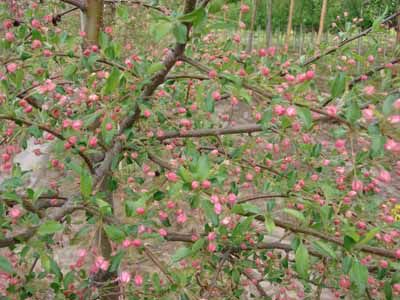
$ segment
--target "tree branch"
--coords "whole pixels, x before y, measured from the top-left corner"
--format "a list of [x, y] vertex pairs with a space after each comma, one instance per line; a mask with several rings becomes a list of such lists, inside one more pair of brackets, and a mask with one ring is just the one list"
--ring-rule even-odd
[[264, 199], [284, 198], [288, 198], [290, 196], [286, 195], [278, 195], [260, 194], [254, 194], [256, 195], [252, 195], [246, 196], [244, 197], [239, 199], [236, 203], [240, 204], [255, 200]]
[[[370, 76], [379, 71], [386, 68], [387, 63], [385, 63], [375, 68], [370, 70], [366, 73], [364, 75]], [[351, 81], [348, 86], [349, 90], [350, 90], [358, 83], [362, 81], [362, 75], [361, 75]], [[400, 57], [394, 59], [389, 62], [391, 64], [395, 64], [400, 63]]]
[[246, 125], [240, 125], [233, 127], [225, 128], [209, 129], [205, 129], [191, 130], [179, 132], [177, 131], [165, 132], [163, 136], [159, 137], [158, 136], [158, 140], [162, 141], [173, 138], [184, 138], [195, 137], [216, 136], [234, 134], [248, 133], [249, 134], [255, 132], [259, 132], [263, 130], [261, 125], [255, 124], [248, 124]]
[[[304, 228], [292, 223], [280, 220], [281, 219], [274, 218], [274, 223], [279, 227], [284, 228], [293, 232], [300, 233], [317, 237], [323, 240], [331, 242], [338, 245], [342, 247], [344, 246], [344, 242], [341, 240], [331, 236], [327, 233], [308, 228]], [[365, 245], [361, 245], [355, 248], [356, 249], [368, 253], [384, 257], [391, 258], [396, 258], [396, 254], [395, 251], [382, 248]], [[255, 217], [258, 221], [264, 222], [265, 220], [264, 216], [259, 215]], [[253, 215], [251, 214], [245, 214], [248, 215]]]
[[131, 4], [136, 4], [144, 7], [147, 8], [156, 10], [167, 16], [171, 15], [171, 10], [166, 7], [160, 6], [156, 6], [145, 3], [142, 1], [124, 0], [105, 0], [104, 3], [107, 4], [118, 4], [123, 3], [128, 5]]
[[74, 6], [78, 8], [82, 11], [85, 11], [86, 9], [85, 3], [83, 1], [85, 0], [60, 0], [60, 2], [63, 2]]
[[[309, 59], [301, 65], [303, 67], [315, 62], [316, 61], [325, 56], [335, 52], [340, 48], [349, 43], [368, 34], [372, 31], [373, 27], [372, 26], [356, 35], [353, 36], [341, 42], [337, 46], [330, 48], [327, 50]], [[383, 24], [395, 18], [399, 15], [400, 15], [400, 11], [399, 11], [384, 19], [381, 23], [382, 24]]]
[[[38, 124], [36, 124], [30, 121], [10, 116], [4, 116], [0, 115], [0, 120], [8, 120], [13, 121], [17, 123], [21, 123], [26, 125], [29, 126], [36, 126], [43, 131], [50, 133], [59, 139], [63, 141], [67, 140], [66, 139], [65, 137], [53, 130], [45, 126]], [[82, 158], [87, 165], [91, 173], [94, 174], [94, 169], [92, 164], [89, 158], [80, 150], [74, 146], [73, 147], [74, 149], [78, 151], [78, 155]]]
[[[26, 242], [27, 241], [34, 236], [34, 235], [39, 228], [45, 221], [42, 221], [41, 224], [30, 228], [19, 234], [9, 237], [0, 240], [0, 248], [8, 247], [13, 246], [22, 242]], [[70, 204], [65, 206], [65, 207], [60, 208], [56, 213], [50, 214], [47, 220], [59, 221], [65, 216], [77, 210], [82, 209], [85, 207], [81, 205], [76, 205], [76, 206], [71, 203]]]

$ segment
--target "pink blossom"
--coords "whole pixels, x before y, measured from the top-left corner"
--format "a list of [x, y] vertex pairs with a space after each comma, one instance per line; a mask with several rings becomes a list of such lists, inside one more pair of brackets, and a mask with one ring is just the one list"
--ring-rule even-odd
[[143, 113], [144, 117], [149, 118], [152, 114], [150, 110], [146, 109]]
[[306, 75], [306, 79], [309, 80], [313, 79], [315, 75], [315, 72], [312, 70], [308, 70], [305, 75]]
[[393, 115], [391, 116], [390, 116], [387, 118], [390, 123], [395, 124], [400, 123], [400, 115]]
[[143, 279], [141, 275], [136, 274], [134, 277], [134, 281], [136, 286], [139, 287], [143, 284]]
[[14, 63], [9, 63], [7, 66], [7, 71], [11, 73], [14, 73], [17, 69], [17, 65]]
[[72, 123], [72, 128], [76, 130], [80, 130], [81, 129], [83, 125], [83, 121], [81, 120], [74, 120]]
[[10, 217], [14, 219], [18, 219], [22, 214], [22, 213], [19, 207], [15, 206], [11, 208], [9, 212]]
[[375, 87], [373, 86], [368, 86], [364, 87], [364, 93], [368, 95], [373, 95], [375, 92]]
[[367, 120], [372, 120], [374, 118], [374, 114], [372, 109], [368, 108], [362, 110], [363, 117]]
[[338, 111], [338, 108], [337, 107], [333, 105], [330, 105], [326, 107], [326, 111], [329, 116], [334, 117], [335, 117]]
[[215, 203], [214, 206], [214, 212], [218, 215], [220, 215], [221, 214], [223, 209], [221, 204], [219, 203]]
[[338, 150], [342, 150], [345, 146], [346, 141], [341, 139], [337, 139], [339, 140], [336, 140], [335, 145]]
[[12, 42], [14, 39], [14, 34], [11, 32], [7, 32], [5, 35], [5, 39], [10, 42]]
[[215, 101], [217, 101], [221, 99], [221, 95], [220, 94], [218, 91], [216, 91], [212, 93], [212, 96]]
[[179, 214], [178, 214], [177, 218], [177, 222], [181, 224], [185, 223], [187, 219], [187, 217], [185, 213], [183, 212]]
[[282, 116], [285, 112], [286, 111], [284, 107], [281, 105], [275, 105], [274, 108], [274, 113], [279, 116]]
[[363, 182], [359, 180], [354, 180], [352, 183], [352, 190], [355, 191], [362, 191], [363, 189]]
[[122, 247], [126, 249], [130, 247], [131, 245], [131, 241], [129, 239], [125, 239], [122, 243]]
[[262, 48], [260, 48], [258, 53], [260, 57], [264, 57], [268, 54], [267, 53], [266, 49]]
[[88, 142], [89, 146], [93, 148], [96, 147], [97, 143], [97, 138], [95, 137], [91, 137]]
[[377, 177], [378, 180], [384, 183], [389, 183], [391, 180], [391, 176], [389, 172], [385, 170], [381, 170], [379, 173], [379, 175]]
[[129, 283], [131, 279], [131, 276], [129, 272], [125, 271], [124, 271], [119, 275], [118, 280], [123, 284]]
[[108, 261], [104, 259], [105, 258], [101, 256], [97, 256], [95, 261], [95, 265], [97, 268], [102, 270], [105, 271], [107, 270], [109, 266], [109, 262]]
[[131, 243], [133, 246], [137, 248], [141, 246], [141, 240], [137, 239], [134, 239]]
[[162, 228], [158, 230], [158, 234], [159, 232], [160, 236], [165, 237], [168, 235], [167, 229], [166, 231], [164, 228]]
[[211, 253], [215, 252], [216, 248], [216, 244], [211, 242], [208, 244], [207, 250]]
[[79, 258], [83, 258], [86, 257], [87, 253], [87, 250], [85, 249], [79, 249], [78, 252], [78, 256]]
[[209, 241], [212, 241], [216, 239], [216, 233], [214, 232], [210, 232], [207, 237]]
[[289, 106], [286, 111], [287, 116], [290, 117], [295, 117], [297, 113], [296, 108], [293, 106]]
[[41, 41], [39, 40], [33, 40], [32, 43], [31, 47], [33, 48], [31, 49], [37, 49], [41, 47], [42, 45]]
[[228, 195], [228, 199], [229, 203], [233, 204], [235, 203], [237, 198], [235, 194], [231, 193]]
[[217, 72], [215, 70], [211, 70], [208, 75], [210, 76], [208, 77], [212, 79], [215, 78], [217, 76]]
[[177, 177], [176, 173], [172, 172], [167, 172], [169, 173], [165, 173], [167, 174], [165, 175], [168, 180], [172, 182], [176, 182], [178, 179], [178, 175]]

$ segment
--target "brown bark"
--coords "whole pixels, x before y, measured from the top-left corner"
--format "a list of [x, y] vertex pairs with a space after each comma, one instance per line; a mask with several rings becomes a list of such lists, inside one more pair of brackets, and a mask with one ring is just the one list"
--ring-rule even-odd
[[96, 45], [98, 44], [99, 35], [103, 25], [104, 1], [105, 0], [86, 0], [86, 4], [85, 9], [83, 12], [82, 21], [82, 25], [83, 29], [86, 33], [85, 46]]
[[398, 16], [397, 17], [397, 21], [396, 32], [397, 30], [396, 39], [396, 44], [400, 44], [400, 15]]
[[249, 53], [251, 52], [253, 48], [253, 44], [254, 30], [256, 17], [257, 7], [257, 0], [253, 0], [252, 3], [252, 15], [251, 19], [250, 30], [248, 38], [247, 51]]
[[284, 52], [287, 53], [289, 47], [290, 39], [292, 28], [292, 23], [294, 8], [295, 4], [295, 0], [290, 0], [290, 4], [288, 20], [287, 30], [284, 49]]
[[268, 49], [271, 45], [272, 39], [272, 0], [267, 0], [267, 8], [266, 33], [266, 46]]
[[327, 4], [328, 0], [323, 0], [320, 17], [320, 20], [319, 29], [316, 41], [315, 47], [318, 48], [320, 45], [322, 36], [324, 29], [325, 18], [327, 10]]

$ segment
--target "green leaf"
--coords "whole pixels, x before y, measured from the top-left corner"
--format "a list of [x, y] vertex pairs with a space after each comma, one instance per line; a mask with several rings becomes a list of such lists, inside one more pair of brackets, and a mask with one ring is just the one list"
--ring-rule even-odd
[[14, 269], [8, 259], [2, 256], [0, 256], [0, 269], [3, 271], [11, 274], [14, 273]]
[[244, 220], [237, 224], [232, 233], [234, 239], [238, 241], [244, 240], [243, 239], [246, 232], [247, 233], [248, 232], [255, 217], [253, 216], [251, 216], [244, 219]]
[[200, 238], [202, 239], [199, 239], [193, 244], [191, 249], [193, 254], [197, 252], [203, 248], [205, 243], [205, 238]]
[[357, 101], [353, 100], [350, 105], [347, 109], [346, 114], [346, 118], [349, 122], [353, 124], [360, 118], [361, 118], [361, 111]]
[[358, 242], [357, 245], [361, 245], [366, 244], [375, 237], [375, 235], [381, 231], [381, 228], [378, 227], [371, 230], [365, 235], [363, 239]]
[[96, 198], [96, 203], [99, 208], [100, 212], [105, 215], [113, 213], [112, 212], [112, 208], [110, 204], [104, 200], [99, 198]]
[[37, 232], [40, 235], [46, 235], [53, 234], [64, 229], [64, 226], [58, 222], [56, 221], [48, 220], [40, 226]]
[[208, 177], [210, 169], [210, 166], [208, 158], [206, 155], [202, 155], [199, 159], [198, 161], [197, 170], [198, 170], [196, 175], [199, 181], [205, 180]]
[[156, 41], [159, 41], [169, 33], [172, 29], [172, 23], [168, 22], [158, 22], [160, 23], [155, 23], [151, 28], [151, 32], [154, 37]]
[[187, 37], [187, 28], [184, 24], [180, 23], [174, 23], [172, 30], [172, 32], [176, 39], [177, 43], [182, 44], [186, 43]]
[[111, 72], [111, 73], [107, 79], [105, 85], [103, 89], [103, 93], [106, 94], [110, 94], [116, 91], [119, 86], [119, 83], [121, 74], [119, 70], [118, 69], [114, 67]]
[[112, 240], [116, 242], [121, 242], [125, 239], [126, 235], [124, 231], [118, 227], [114, 225], [104, 225], [104, 229], [108, 237]]
[[35, 125], [31, 126], [27, 129], [27, 131], [28, 133], [37, 138], [43, 137], [42, 136], [42, 131]]
[[164, 64], [160, 62], [156, 62], [149, 66], [147, 70], [147, 74], [151, 75], [157, 72], [165, 69], [165, 65]]
[[384, 145], [386, 141], [386, 137], [383, 136], [379, 134], [375, 134], [370, 136], [372, 141], [370, 150], [370, 154], [371, 158], [382, 157], [384, 156]]
[[268, 212], [265, 216], [265, 227], [268, 233], [271, 234], [274, 230], [276, 227], [275, 223], [273, 219], [269, 213]]
[[122, 259], [126, 253], [126, 251], [121, 251], [116, 254], [117, 255], [112, 256], [112, 257], [110, 261], [110, 265], [109, 272], [113, 272], [117, 271], [119, 267], [122, 260]]
[[208, 11], [211, 13], [216, 13], [220, 11], [222, 6], [224, 5], [224, 0], [213, 0], [215, 1], [211, 1], [211, 3], [209, 5]]
[[213, 204], [209, 201], [208, 200], [204, 200], [203, 202], [202, 200], [202, 206], [204, 210], [206, 217], [211, 221], [214, 226], [218, 226], [219, 222], [218, 215], [214, 212], [214, 208]]
[[205, 99], [204, 103], [205, 109], [208, 113], [209, 112], [213, 113], [215, 110], [215, 100], [213, 99], [211, 91], [210, 91]]
[[172, 257], [172, 262], [176, 263], [177, 262], [190, 255], [191, 255], [192, 251], [190, 248], [184, 247], [180, 247]]
[[240, 204], [244, 212], [245, 213], [260, 214], [261, 212], [260, 208], [258, 206], [248, 203], [242, 203], [244, 204]]
[[67, 64], [64, 69], [64, 78], [69, 80], [72, 79], [73, 75], [76, 73], [77, 69], [77, 65], [75, 64]]
[[321, 241], [314, 241], [312, 244], [314, 249], [326, 256], [328, 256], [334, 259], [336, 259], [336, 254], [332, 248], [331, 247], [331, 246]]
[[350, 281], [356, 285], [360, 292], [364, 292], [367, 286], [368, 275], [368, 271], [367, 267], [362, 264], [357, 260], [352, 262], [352, 266], [349, 273], [350, 279]]
[[117, 13], [118, 17], [122, 19], [124, 22], [128, 22], [129, 20], [129, 14], [128, 7], [123, 5], [118, 5], [117, 8]]
[[304, 216], [301, 212], [298, 211], [293, 209], [286, 208], [282, 210], [284, 211], [282, 212], [284, 212], [292, 216], [293, 217], [294, 217], [303, 223], [305, 223], [306, 220]]
[[389, 95], [385, 100], [383, 104], [382, 111], [385, 116], [386, 116], [392, 113], [393, 111], [393, 103], [394, 103], [397, 98], [398, 100], [398, 95]]
[[297, 111], [300, 118], [303, 122], [305, 125], [307, 129], [311, 128], [312, 124], [312, 116], [311, 112], [308, 108], [304, 107], [297, 107]]
[[191, 174], [186, 168], [181, 165], [178, 169], [177, 174], [178, 175], [180, 176], [185, 183], [189, 183], [192, 182], [191, 175]]
[[56, 262], [57, 261], [54, 261], [51, 257], [50, 259], [50, 272], [56, 276], [58, 281], [61, 281], [62, 277], [62, 273], [61, 270]]
[[67, 273], [64, 277], [63, 283], [64, 287], [64, 289], [66, 289], [67, 290], [69, 285], [73, 283], [74, 282], [75, 272], [73, 271], [71, 271]]
[[393, 295], [392, 286], [390, 281], [386, 281], [383, 289], [385, 296], [386, 300], [393, 300]]
[[185, 15], [178, 17], [178, 20], [183, 23], [185, 22], [189, 23], [193, 23], [194, 26], [196, 26], [204, 21], [206, 17], [206, 12], [203, 6]]
[[265, 111], [264, 109], [263, 115], [261, 120], [261, 124], [264, 131], [267, 131], [271, 126], [271, 122], [270, 124], [272, 117], [272, 111], [271, 107], [268, 107]]
[[297, 249], [295, 255], [295, 260], [296, 270], [299, 275], [304, 279], [308, 279], [308, 274], [310, 266], [310, 260], [308, 251], [306, 247], [301, 243], [300, 244]]
[[336, 77], [331, 87], [331, 94], [332, 98], [336, 98], [342, 95], [345, 90], [345, 76], [344, 72], [340, 72]]
[[81, 193], [84, 198], [89, 198], [91, 194], [92, 190], [92, 178], [90, 174], [85, 171], [81, 173], [80, 180], [80, 189]]

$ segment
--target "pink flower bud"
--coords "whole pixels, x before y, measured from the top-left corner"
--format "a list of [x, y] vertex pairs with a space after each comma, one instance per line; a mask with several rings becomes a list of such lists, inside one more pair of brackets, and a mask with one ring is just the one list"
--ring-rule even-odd
[[17, 69], [17, 65], [14, 63], [9, 63], [7, 66], [7, 71], [11, 73], [14, 73]]
[[136, 286], [138, 287], [142, 286], [143, 282], [143, 280], [142, 276], [141, 276], [137, 274], [137, 275], [134, 276], [134, 281]]
[[123, 284], [129, 283], [131, 279], [131, 276], [129, 272], [125, 271], [124, 271], [119, 275], [118, 280]]

